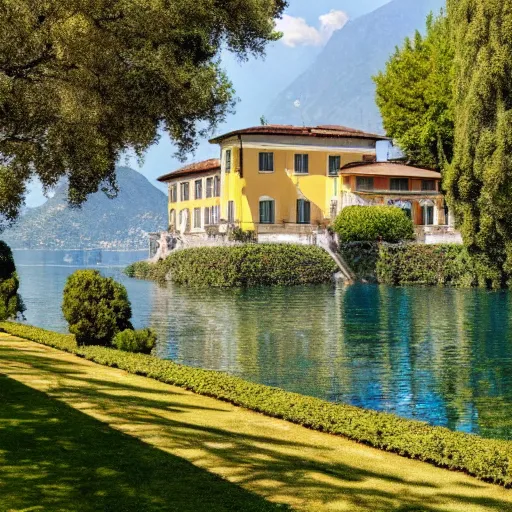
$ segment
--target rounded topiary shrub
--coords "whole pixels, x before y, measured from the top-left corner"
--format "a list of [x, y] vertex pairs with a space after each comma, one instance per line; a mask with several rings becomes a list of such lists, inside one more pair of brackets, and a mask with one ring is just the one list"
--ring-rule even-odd
[[157, 337], [153, 330], [149, 328], [146, 328], [141, 330], [135, 330], [127, 329], [117, 334], [116, 335], [113, 340], [113, 344], [117, 349], [128, 352], [137, 353], [150, 354], [156, 343]]
[[126, 329], [133, 329], [130, 322], [131, 314], [131, 305], [128, 299], [126, 288], [111, 278], [103, 277], [97, 270], [78, 270], [68, 277], [64, 291], [62, 310], [65, 318], [69, 324], [69, 331], [74, 334], [79, 345], [99, 345], [106, 346], [111, 344], [112, 340], [117, 333]]
[[0, 241], [0, 321], [15, 318], [25, 310], [22, 300], [18, 293], [19, 283], [13, 256], [10, 247], [2, 241]]
[[339, 236], [341, 243], [369, 241], [382, 241], [391, 243], [395, 243], [405, 240], [410, 240], [414, 239], [414, 227], [411, 220], [404, 211], [397, 207], [379, 206], [354, 206], [343, 209], [336, 219], [333, 226], [334, 230]]

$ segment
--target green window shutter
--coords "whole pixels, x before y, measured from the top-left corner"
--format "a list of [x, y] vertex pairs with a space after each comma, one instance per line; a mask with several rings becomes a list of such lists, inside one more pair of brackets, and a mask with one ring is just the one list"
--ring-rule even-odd
[[267, 201], [261, 201], [260, 204], [260, 223], [267, 223], [268, 221], [268, 208]]
[[270, 200], [265, 201], [260, 201], [260, 224], [274, 224], [274, 201]]
[[311, 205], [309, 201], [301, 199], [297, 200], [297, 224], [310, 224], [310, 219]]

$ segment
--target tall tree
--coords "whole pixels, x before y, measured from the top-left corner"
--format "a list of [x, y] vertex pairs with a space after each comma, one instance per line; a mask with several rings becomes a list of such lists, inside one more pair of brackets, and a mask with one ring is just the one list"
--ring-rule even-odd
[[14, 319], [25, 311], [25, 307], [19, 293], [18, 295], [19, 282], [12, 252], [8, 245], [0, 240], [0, 322], [9, 319]]
[[449, 203], [459, 220], [465, 243], [473, 254], [487, 265], [490, 271], [488, 279], [495, 287], [503, 283], [507, 274], [512, 274], [512, 0], [448, 0], [448, 15], [455, 43], [455, 78], [454, 85], [455, 121], [455, 146], [453, 163], [447, 169], [445, 184]]
[[411, 163], [418, 165], [440, 170], [451, 160], [453, 149], [453, 98], [452, 85], [453, 47], [450, 37], [447, 17], [442, 13], [437, 18], [432, 14], [428, 17], [425, 37], [418, 30], [413, 39], [407, 38], [402, 47], [398, 48], [388, 61], [385, 70], [373, 78], [376, 84], [377, 101], [383, 120], [384, 127], [388, 135], [397, 141]]
[[199, 135], [221, 121], [234, 105], [232, 86], [220, 66], [219, 53], [225, 47], [243, 59], [250, 55], [262, 55], [267, 43], [277, 39], [274, 20], [282, 14], [287, 0], [0, 0], [0, 218], [8, 221], [17, 218], [30, 178], [38, 177], [46, 189], [52, 187], [64, 176], [68, 178], [70, 203], [79, 204], [101, 187], [108, 193], [116, 193], [115, 164], [121, 154], [130, 150], [139, 156], [158, 139], [159, 129], [166, 130], [182, 152], [192, 149]]

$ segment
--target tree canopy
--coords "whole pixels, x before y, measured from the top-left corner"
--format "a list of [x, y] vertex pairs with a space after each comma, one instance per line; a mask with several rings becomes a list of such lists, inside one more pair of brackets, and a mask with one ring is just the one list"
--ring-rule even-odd
[[473, 254], [483, 260], [493, 270], [492, 285], [497, 286], [503, 284], [506, 274], [512, 274], [512, 27], [512, 0], [448, 0], [448, 11], [455, 48], [454, 102], [455, 108], [455, 146], [453, 162], [447, 168], [445, 186], [449, 203], [458, 218], [465, 243]]
[[19, 283], [13, 256], [10, 247], [4, 242], [0, 240], [0, 321], [8, 319], [13, 319], [24, 312], [25, 308], [22, 299], [18, 293]]
[[398, 48], [388, 61], [385, 70], [373, 78], [376, 84], [376, 98], [383, 120], [384, 127], [388, 135], [396, 140], [412, 164], [440, 170], [452, 159], [454, 130], [453, 123], [453, 94], [452, 89], [453, 47], [450, 37], [447, 18], [443, 13], [437, 17], [431, 14], [427, 20], [427, 28], [425, 37], [418, 30], [413, 39], [407, 38], [402, 47]]
[[101, 188], [108, 194], [116, 194], [115, 164], [124, 152], [132, 151], [139, 156], [158, 139], [160, 129], [166, 131], [182, 153], [193, 149], [197, 138], [221, 121], [234, 105], [234, 91], [220, 64], [219, 53], [225, 47], [244, 59], [251, 55], [263, 55], [266, 43], [277, 39], [274, 20], [282, 14], [287, 0], [35, 0], [0, 0], [0, 218], [9, 221], [17, 217], [25, 195], [27, 182], [34, 177], [39, 178], [46, 189], [53, 187], [63, 176], [69, 181], [69, 199], [72, 204], [81, 204], [88, 195]]

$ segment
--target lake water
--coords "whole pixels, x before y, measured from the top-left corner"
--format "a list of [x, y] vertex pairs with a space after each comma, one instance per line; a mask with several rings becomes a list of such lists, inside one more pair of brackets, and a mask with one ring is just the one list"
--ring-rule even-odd
[[462, 290], [438, 288], [394, 288], [370, 285], [251, 289], [247, 290], [193, 290], [173, 286], [161, 287], [154, 283], [129, 279], [121, 272], [125, 264], [146, 257], [146, 252], [87, 254], [18, 251], [15, 256], [21, 281], [21, 294], [27, 306], [26, 318], [29, 323], [65, 333], [67, 327], [60, 310], [62, 291], [67, 276], [79, 267], [92, 266], [122, 282], [127, 288], [132, 305], [135, 327], [152, 326], [159, 335], [157, 356], [188, 365], [224, 371], [250, 380], [325, 399], [393, 413], [488, 437], [512, 439], [512, 295], [507, 292], [494, 293], [481, 290]]

